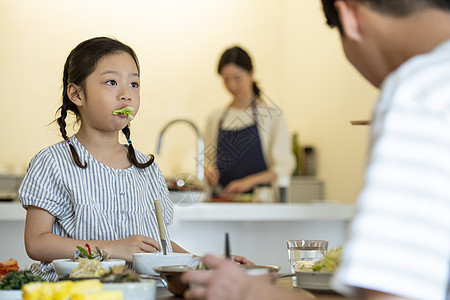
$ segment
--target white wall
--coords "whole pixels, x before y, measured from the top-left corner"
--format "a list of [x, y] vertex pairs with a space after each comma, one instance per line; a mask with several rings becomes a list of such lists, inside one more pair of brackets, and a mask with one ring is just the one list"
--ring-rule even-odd
[[[1, 0], [0, 5], [0, 101], [4, 113], [0, 118], [0, 164], [24, 166], [37, 151], [60, 140], [58, 128], [51, 122], [60, 103], [61, 74], [64, 62], [70, 50], [83, 40], [96, 36], [113, 36], [132, 46], [139, 56], [141, 65], [141, 109], [132, 127], [132, 139], [137, 148], [146, 153], [155, 152], [157, 133], [164, 124], [173, 118], [182, 117], [193, 119], [202, 127], [207, 114], [216, 107], [224, 105], [229, 98], [216, 72], [217, 58], [226, 47], [238, 43], [250, 50], [255, 64], [255, 76], [266, 93], [285, 111], [291, 131], [298, 131], [302, 142], [315, 146], [318, 152], [318, 176], [325, 181], [326, 198], [344, 202], [353, 202], [361, 184], [368, 127], [350, 127], [349, 120], [369, 118], [376, 93], [346, 62], [339, 45], [338, 33], [325, 27], [319, 0], [95, 0], [70, 1], [66, 0]], [[167, 176], [183, 171], [195, 172], [195, 145], [193, 135], [187, 128], [180, 126], [170, 130], [164, 143], [162, 155], [156, 159]]]

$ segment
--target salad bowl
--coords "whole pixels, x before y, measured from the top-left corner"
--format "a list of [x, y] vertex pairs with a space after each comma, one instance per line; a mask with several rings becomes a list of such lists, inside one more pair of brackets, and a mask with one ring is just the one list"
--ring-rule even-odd
[[[57, 259], [52, 261], [53, 266], [59, 278], [68, 277], [71, 273], [73, 268], [75, 268], [80, 263], [77, 261], [73, 261], [70, 259]], [[108, 271], [110, 270], [112, 266], [123, 265], [125, 265], [125, 260], [121, 259], [112, 259], [101, 262], [101, 266], [106, 270]]]

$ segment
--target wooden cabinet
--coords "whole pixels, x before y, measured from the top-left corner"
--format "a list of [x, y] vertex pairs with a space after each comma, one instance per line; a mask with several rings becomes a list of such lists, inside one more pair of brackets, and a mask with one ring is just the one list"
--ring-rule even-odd
[[311, 202], [311, 201], [324, 200], [324, 186], [323, 182], [315, 177], [301, 176], [297, 177], [292, 177], [291, 179], [289, 195], [288, 202], [292, 203]]

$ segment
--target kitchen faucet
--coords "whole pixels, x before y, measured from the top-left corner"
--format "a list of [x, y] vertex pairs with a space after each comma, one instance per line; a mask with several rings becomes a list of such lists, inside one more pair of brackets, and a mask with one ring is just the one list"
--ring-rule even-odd
[[204, 177], [204, 142], [201, 136], [200, 132], [197, 127], [192, 121], [185, 119], [175, 119], [166, 124], [160, 132], [158, 139], [157, 149], [156, 150], [156, 154], [160, 154], [163, 136], [166, 130], [171, 126], [176, 123], [185, 123], [189, 125], [193, 128], [197, 136], [197, 176], [199, 180], [203, 181]]

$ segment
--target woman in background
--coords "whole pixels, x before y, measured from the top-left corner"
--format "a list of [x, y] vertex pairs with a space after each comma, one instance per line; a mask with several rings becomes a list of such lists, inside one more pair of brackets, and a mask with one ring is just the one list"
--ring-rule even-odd
[[232, 98], [230, 102], [225, 107], [214, 113], [208, 118], [205, 137], [207, 147], [213, 145], [211, 153], [205, 154], [206, 164], [206, 178], [209, 184], [214, 187], [218, 186], [226, 194], [238, 194], [252, 192], [253, 187], [272, 183], [282, 176], [290, 176], [294, 166], [294, 159], [291, 149], [291, 144], [286, 122], [282, 111], [262, 94], [253, 77], [253, 67], [251, 59], [247, 52], [238, 46], [234, 46], [223, 53], [218, 64], [218, 72]]

